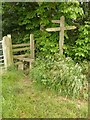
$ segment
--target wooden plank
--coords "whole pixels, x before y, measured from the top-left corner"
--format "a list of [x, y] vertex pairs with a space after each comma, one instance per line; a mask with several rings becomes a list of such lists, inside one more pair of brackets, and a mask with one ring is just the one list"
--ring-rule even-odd
[[3, 49], [0, 49], [1, 52]]
[[25, 57], [29, 57], [31, 55], [29, 54], [26, 54], [22, 55], [14, 55], [13, 57], [17, 59], [19, 56], [19, 58], [22, 57], [20, 58]]
[[20, 61], [18, 62], [16, 62], [15, 65], [17, 65], [23, 62]]
[[30, 43], [25, 43], [27, 44], [16, 44], [12, 45], [13, 48], [18, 47], [30, 46]]
[[30, 50], [30, 47], [25, 47], [27, 48], [19, 48], [13, 49], [13, 52], [17, 52], [22, 51]]
[[35, 59], [27, 58], [19, 58], [19, 57], [16, 59], [23, 61], [30, 62], [34, 60]]
[[60, 24], [60, 28], [61, 30], [59, 34], [59, 48], [60, 52], [59, 50], [60, 54], [63, 54], [63, 50], [64, 38], [64, 16], [63, 16], [59, 19], [61, 20]]
[[[46, 31], [51, 32], [60, 31], [61, 29], [61, 27], [56, 27], [58, 28], [47, 28]], [[76, 28], [76, 26], [67, 26], [62, 28], [65, 30], [77, 29]]]
[[47, 28], [46, 31], [51, 32], [60, 31], [61, 30], [60, 27], [56, 27], [58, 28]]
[[60, 25], [60, 20], [53, 20], [50, 22], [55, 23], [59, 23]]
[[78, 28], [75, 26], [67, 26], [63, 29], [65, 30], [69, 30]]
[[0, 41], [1, 44], [3, 42], [1, 41]]

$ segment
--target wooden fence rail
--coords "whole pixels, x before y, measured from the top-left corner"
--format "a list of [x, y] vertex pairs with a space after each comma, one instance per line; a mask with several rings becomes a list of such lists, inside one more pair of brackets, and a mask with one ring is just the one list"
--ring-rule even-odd
[[25, 43], [27, 44], [20, 44], [12, 45], [13, 48], [18, 47], [30, 46], [30, 43]]

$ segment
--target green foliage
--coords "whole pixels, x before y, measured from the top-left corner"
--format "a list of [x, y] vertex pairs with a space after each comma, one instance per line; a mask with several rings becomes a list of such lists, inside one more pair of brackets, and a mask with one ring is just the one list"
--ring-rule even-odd
[[36, 82], [40, 84], [44, 85], [48, 88], [53, 89], [59, 93], [60, 94], [71, 97], [75, 98], [82, 97], [86, 99], [88, 94], [86, 93], [88, 92], [87, 87], [87, 83], [86, 76], [82, 74], [82, 68], [77, 64], [79, 63], [75, 64], [74, 61], [70, 58], [68, 57], [66, 58], [57, 54], [55, 54], [54, 57], [47, 59], [42, 60], [38, 60], [36, 61], [34, 66], [33, 69], [32, 69], [30, 74], [34, 80]]
[[[89, 59], [89, 49], [86, 47], [86, 42], [85, 43], [82, 41], [86, 41], [87, 41], [87, 34], [88, 30], [86, 26], [85, 24], [84, 26], [84, 21], [89, 21], [89, 16], [87, 13], [90, 11], [86, 8], [88, 8], [89, 3], [84, 3], [82, 4], [76, 0], [75, 2], [54, 2], [56, 3], [50, 2], [31, 2], [27, 3], [23, 2], [19, 2], [3, 3], [3, 13], [2, 17], [3, 23], [3, 36], [9, 33], [10, 34], [12, 34], [13, 43], [20, 43], [25, 42], [25, 43], [29, 41], [29, 35], [30, 33], [34, 33], [35, 39], [35, 43], [36, 57], [40, 55], [41, 56], [48, 56], [52, 55], [57, 52], [58, 52], [58, 40], [59, 42], [58, 32], [53, 33], [49, 33], [44, 30], [49, 27], [53, 27], [60, 26], [57, 24], [53, 24], [52, 25], [51, 20], [56, 19], [60, 19], [60, 18], [63, 14], [65, 17], [65, 25], [72, 25], [81, 26], [79, 29], [75, 30], [65, 31], [65, 39], [64, 54], [67, 56], [69, 56], [76, 60]], [[45, 27], [44, 28], [43, 31], [40, 30], [41, 26]], [[89, 40], [88, 40], [87, 44], [89, 47], [88, 42], [89, 44]], [[81, 37], [82, 35], [83, 37], [83, 38]], [[79, 35], [78, 33], [79, 31]], [[84, 48], [85, 45], [85, 49]]]
[[75, 52], [75, 59], [80, 60], [85, 59], [90, 60], [90, 53], [89, 55], [90, 51], [90, 41], [89, 36], [90, 38], [89, 34], [90, 26], [90, 22], [86, 22], [85, 25], [81, 26], [78, 31], [79, 31], [79, 36], [76, 42], [76, 46], [75, 44], [73, 51]]
[[90, 61], [82, 61], [84, 62], [80, 62], [80, 66], [82, 67], [82, 72], [85, 76], [86, 75], [88, 82], [90, 82]]

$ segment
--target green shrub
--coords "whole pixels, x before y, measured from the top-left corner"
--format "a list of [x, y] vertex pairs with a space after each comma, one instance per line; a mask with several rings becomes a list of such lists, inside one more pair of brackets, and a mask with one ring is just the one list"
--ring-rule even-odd
[[82, 72], [85, 76], [86, 75], [88, 82], [90, 82], [90, 61], [88, 61], [84, 60], [81, 64], [80, 62], [80, 66], [82, 67]]
[[68, 97], [69, 96], [74, 98], [81, 97], [81, 96], [85, 98], [87, 98], [87, 81], [86, 76], [82, 74], [82, 69], [77, 62], [77, 64], [73, 63], [75, 62], [69, 57], [65, 58], [64, 56], [61, 56], [57, 54], [56, 53], [53, 57], [46, 59], [46, 58], [41, 60], [39, 59], [38, 58], [34, 64], [33, 68], [30, 73], [30, 77], [33, 78], [34, 82], [40, 83], [41, 84], [47, 87], [48, 88], [53, 89], [62, 95], [64, 95]]

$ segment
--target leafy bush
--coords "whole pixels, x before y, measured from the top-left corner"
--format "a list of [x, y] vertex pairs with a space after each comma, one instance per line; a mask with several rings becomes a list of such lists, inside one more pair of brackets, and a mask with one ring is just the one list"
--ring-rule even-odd
[[[54, 24], [50, 21], [53, 20], [59, 20], [62, 15], [65, 16], [65, 26], [70, 26], [74, 25], [78, 28], [74, 30], [66, 30], [64, 36], [65, 34], [64, 47], [63, 45], [64, 50], [64, 54], [67, 56], [69, 56], [73, 59], [77, 61], [80, 60], [80, 61], [86, 59], [86, 60], [90, 59], [89, 50], [90, 52], [90, 45], [89, 32], [88, 32], [90, 28], [90, 18], [88, 12], [89, 14], [89, 3], [81, 3], [76, 0], [74, 1], [76, 2], [54, 2], [56, 3], [50, 2], [41, 2], [43, 3], [37, 2], [28, 2], [30, 3], [24, 2], [13, 2], [7, 3], [9, 2], [3, 2], [2, 5], [3, 8], [2, 11], [2, 36], [9, 34], [13, 35], [12, 36], [12, 42], [15, 43], [25, 43], [29, 42], [29, 34], [32, 33], [34, 34], [35, 38], [35, 53], [36, 57], [39, 56], [53, 55], [55, 53], [59, 51], [58, 42], [59, 44], [59, 37], [58, 32], [46, 32], [46, 30], [44, 29], [51, 27], [59, 27], [59, 24]], [[84, 22], [85, 20], [85, 24]]]
[[80, 66], [82, 67], [82, 72], [85, 76], [86, 75], [88, 82], [90, 82], [90, 61], [82, 61], [84, 62], [80, 62]]
[[86, 76], [82, 74], [82, 69], [77, 62], [77, 64], [73, 63], [75, 62], [69, 57], [65, 58], [64, 56], [61, 56], [57, 54], [56, 53], [53, 57], [47, 58], [40, 60], [42, 59], [37, 59], [35, 63], [34, 64], [33, 68], [30, 73], [30, 77], [33, 78], [34, 82], [41, 84], [48, 88], [53, 89], [59, 93], [59, 94], [64, 95], [68, 97], [69, 96], [75, 98], [81, 97], [81, 96], [85, 98], [87, 98], [87, 83]]
[[90, 53], [89, 55], [90, 51], [90, 41], [89, 36], [90, 38], [89, 34], [90, 26], [90, 22], [86, 22], [85, 25], [81, 26], [78, 31], [79, 33], [78, 40], [77, 38], [76, 43], [73, 50], [75, 53], [74, 52], [75, 56], [75, 60], [81, 60], [85, 59], [90, 60]]

